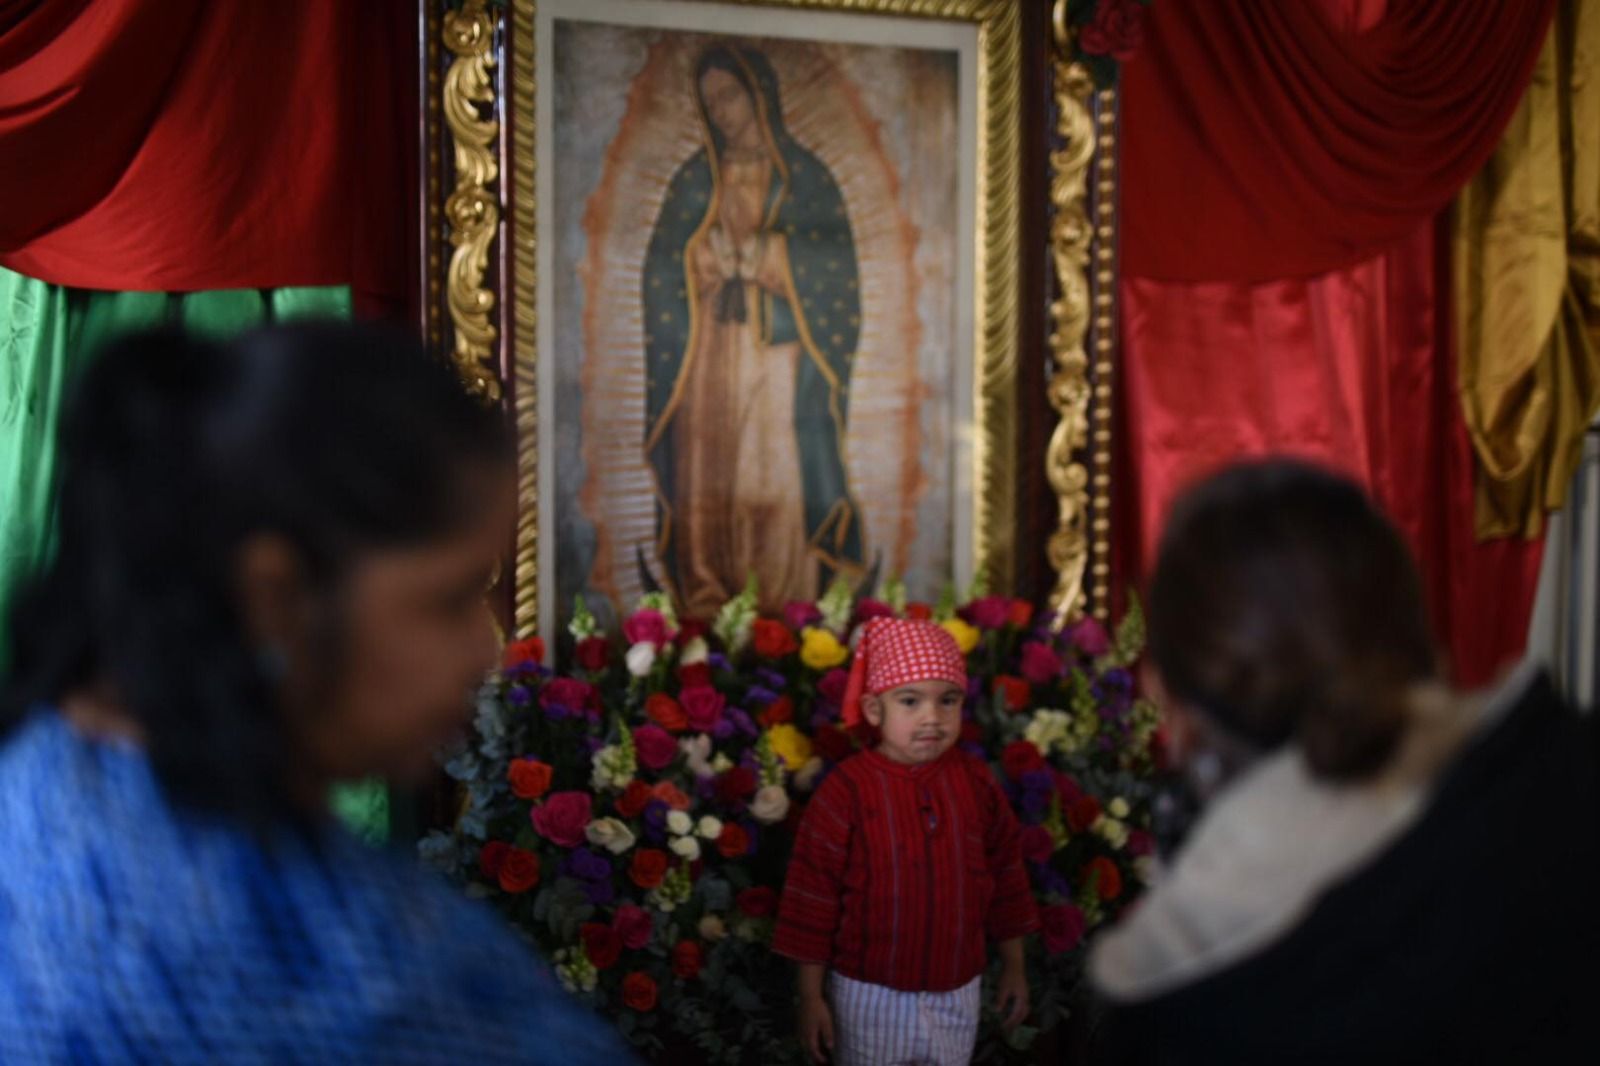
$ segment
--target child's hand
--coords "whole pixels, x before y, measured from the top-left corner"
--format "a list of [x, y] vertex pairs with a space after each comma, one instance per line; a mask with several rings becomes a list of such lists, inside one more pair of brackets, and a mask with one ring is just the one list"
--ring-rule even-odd
[[1030, 999], [1025, 968], [1021, 966], [1004, 965], [997, 983], [995, 1009], [1002, 1017], [1002, 1026], [1009, 1030], [1025, 1019], [1030, 1010]]
[[810, 1055], [813, 1062], [820, 1063], [827, 1061], [834, 1046], [834, 1033], [831, 1012], [824, 998], [819, 996], [802, 996], [799, 1007], [799, 1033], [802, 1045]]

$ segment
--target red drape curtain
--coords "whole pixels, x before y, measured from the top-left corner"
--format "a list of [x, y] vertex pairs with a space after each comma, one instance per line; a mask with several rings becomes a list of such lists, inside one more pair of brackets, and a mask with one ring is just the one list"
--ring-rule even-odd
[[1126, 67], [1123, 109], [1125, 255], [1122, 287], [1120, 573], [1135, 581], [1145, 577], [1166, 508], [1185, 483], [1235, 457], [1291, 453], [1331, 464], [1366, 483], [1407, 536], [1422, 565], [1428, 597], [1460, 682], [1485, 682], [1523, 647], [1541, 554], [1540, 541], [1476, 542], [1473, 530], [1473, 458], [1457, 398], [1447, 253], [1438, 213], [1495, 146], [1542, 43], [1552, 5], [1546, 2], [1453, 4], [1326, 0], [1323, 4], [1162, 0], [1153, 9], [1144, 51]]
[[1124, 198], [1123, 264], [1126, 274], [1166, 280], [1266, 280], [1308, 276], [1368, 259], [1443, 208], [1489, 157], [1526, 86], [1555, 7], [1554, 0], [1160, 0], [1153, 7], [1143, 48], [1125, 70]]
[[314, 0], [0, 0], [0, 265], [41, 280], [84, 288], [170, 291], [348, 284], [367, 301], [399, 303], [406, 289], [409, 169], [402, 120], [415, 112], [406, 96], [414, 57], [415, 15], [405, 4], [332, 3]]

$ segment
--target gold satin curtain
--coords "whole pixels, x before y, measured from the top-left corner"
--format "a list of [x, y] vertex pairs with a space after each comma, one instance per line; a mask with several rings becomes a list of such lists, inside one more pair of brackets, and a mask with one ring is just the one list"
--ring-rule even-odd
[[1600, 405], [1600, 0], [1563, 0], [1525, 96], [1493, 158], [1456, 200], [1453, 241], [1460, 388], [1464, 415], [1480, 463], [1476, 481], [1475, 522], [1479, 537], [1539, 535], [1545, 511], [1561, 508], [1581, 451], [1583, 433]]

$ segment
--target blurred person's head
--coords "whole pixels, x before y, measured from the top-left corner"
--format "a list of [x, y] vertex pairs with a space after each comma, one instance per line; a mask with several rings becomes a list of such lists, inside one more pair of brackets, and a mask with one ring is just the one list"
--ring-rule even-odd
[[103, 692], [143, 745], [165, 787], [182, 802], [259, 818], [302, 806], [328, 781], [370, 774], [415, 781], [428, 771], [431, 751], [463, 722], [474, 685], [494, 663], [496, 635], [484, 598], [514, 506], [508, 435], [498, 415], [465, 395], [452, 371], [397, 331], [328, 323], [263, 329], [223, 346], [170, 330], [131, 336], [109, 347], [85, 373], [61, 426], [58, 554], [12, 611], [13, 673], [0, 706], [1, 732], [38, 704], [58, 703], [81, 691]]
[[1417, 686], [1437, 679], [1439, 664], [1415, 567], [1401, 537], [1358, 486], [1339, 476], [1296, 461], [1275, 460], [1234, 466], [1194, 486], [1176, 502], [1165, 529], [1149, 594], [1150, 649], [1158, 699], [1175, 718], [1224, 748], [1266, 751], [1291, 742], [1300, 746], [1312, 773], [1327, 780], [1359, 780], [1380, 771], [1393, 753], [1406, 725], [1408, 703]]

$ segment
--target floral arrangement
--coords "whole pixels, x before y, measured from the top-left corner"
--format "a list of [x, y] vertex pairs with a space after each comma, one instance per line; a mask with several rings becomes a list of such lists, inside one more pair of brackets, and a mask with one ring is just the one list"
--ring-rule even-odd
[[[1148, 876], [1151, 796], [1161, 760], [1154, 708], [1134, 697], [1129, 666], [1142, 648], [1142, 623], [1136, 607], [1112, 635], [1092, 619], [1057, 628], [1022, 601], [984, 594], [957, 608], [950, 594], [939, 607], [907, 602], [895, 583], [880, 600], [856, 600], [841, 582], [817, 603], [790, 603], [778, 618], [757, 617], [753, 587], [726, 605], [712, 624], [678, 619], [664, 596], [649, 596], [625, 622], [616, 645], [579, 603], [560, 673], [545, 667], [545, 644], [536, 637], [509, 645], [501, 674], [483, 689], [471, 738], [447, 755], [446, 770], [464, 786], [464, 806], [454, 830], [425, 839], [422, 853], [475, 895], [487, 897], [550, 958], [562, 983], [611, 1017], [646, 1056], [719, 1062], [796, 1062], [793, 968], [767, 951], [792, 836], [807, 798], [827, 773], [872, 738], [870, 725], [847, 731], [837, 723], [856, 625], [883, 614], [936, 619], [950, 631], [967, 657], [970, 680], [960, 744], [988, 759], [1024, 825], [1023, 848], [1045, 927], [1028, 945], [1034, 1019], [1006, 1037], [1017, 1050], [1060, 1022], [1081, 980], [1084, 936], [1128, 906]], [[989, 1031], [979, 1046], [999, 1046]]]
[[1143, 43], [1143, 22], [1146, 10], [1154, 0], [1067, 0], [1066, 24], [1072, 31], [1074, 57], [1088, 68], [1096, 85], [1104, 87], [1114, 85], [1117, 79], [1118, 65], [1131, 59]]

